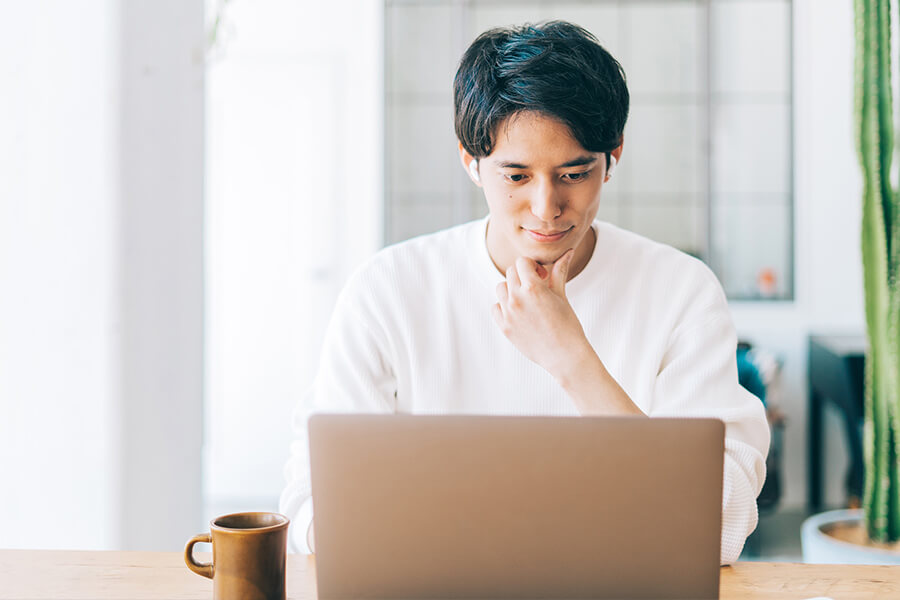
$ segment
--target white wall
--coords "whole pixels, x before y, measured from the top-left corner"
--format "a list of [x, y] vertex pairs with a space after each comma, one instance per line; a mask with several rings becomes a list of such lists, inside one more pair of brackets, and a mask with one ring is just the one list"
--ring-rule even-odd
[[45, 0], [7, 6], [0, 24], [0, 270], [0, 498], [0, 547], [178, 550], [197, 529], [200, 511], [202, 308], [202, 2], [102, 0], [74, 3]]
[[0, 264], [0, 547], [109, 547], [115, 543], [118, 528], [107, 515], [117, 512], [120, 478], [114, 462], [116, 442], [115, 406], [118, 401], [118, 330], [121, 312], [118, 298], [117, 219], [118, 14], [115, 0], [97, 0], [85, 3], [41, 2], [16, 4], [0, 21]]
[[[806, 503], [807, 401], [807, 336], [811, 333], [864, 332], [864, 315], [859, 234], [861, 217], [861, 185], [853, 127], [853, 12], [851, 0], [825, 2], [794, 0], [794, 120], [796, 301], [792, 303], [732, 303], [732, 309], [739, 335], [780, 354], [785, 360], [783, 379], [782, 404], [788, 416], [784, 460], [785, 472], [783, 504], [787, 506]], [[825, 503], [840, 504], [845, 500], [843, 486], [846, 463], [842, 430], [835, 414], [826, 414]]]
[[120, 544], [124, 549], [177, 550], [201, 525], [202, 490], [203, 304], [204, 9], [202, 0], [122, 1], [119, 29], [121, 43], [119, 139], [119, 211], [118, 232], [120, 308], [122, 312], [119, 360], [121, 383], [118, 405], [120, 414], [119, 465], [121, 476]]

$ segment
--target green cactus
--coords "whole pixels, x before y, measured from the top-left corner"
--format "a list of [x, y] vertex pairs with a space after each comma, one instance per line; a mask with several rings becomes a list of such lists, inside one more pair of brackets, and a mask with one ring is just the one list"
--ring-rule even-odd
[[855, 66], [855, 99], [857, 146], [863, 177], [862, 250], [866, 317], [869, 346], [866, 357], [865, 388], [865, 478], [864, 507], [869, 538], [879, 542], [900, 540], [900, 285], [897, 278], [900, 265], [900, 199], [890, 176], [894, 149], [894, 121], [891, 77], [890, 0], [855, 0], [856, 61]]

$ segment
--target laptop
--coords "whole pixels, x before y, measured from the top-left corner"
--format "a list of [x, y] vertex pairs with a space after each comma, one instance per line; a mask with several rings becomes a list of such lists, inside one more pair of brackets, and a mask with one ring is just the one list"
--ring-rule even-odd
[[319, 414], [309, 418], [309, 431], [318, 595], [323, 600], [491, 598], [718, 599], [724, 438], [725, 428], [721, 420], [629, 417], [558, 417]]

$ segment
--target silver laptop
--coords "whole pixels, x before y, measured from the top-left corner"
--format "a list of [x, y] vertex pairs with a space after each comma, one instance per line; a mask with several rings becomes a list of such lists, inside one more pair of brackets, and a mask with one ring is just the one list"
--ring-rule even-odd
[[318, 595], [321, 599], [580, 598], [686, 598], [697, 599], [718, 598], [724, 434], [724, 424], [717, 419], [368, 415], [313, 415], [309, 421]]

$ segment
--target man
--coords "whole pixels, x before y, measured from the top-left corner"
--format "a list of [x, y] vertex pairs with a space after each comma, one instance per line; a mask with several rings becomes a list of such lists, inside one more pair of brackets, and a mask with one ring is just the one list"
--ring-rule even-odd
[[281, 499], [281, 511], [292, 519], [291, 549], [309, 552], [313, 541], [306, 420], [312, 412], [390, 412], [443, 414], [708, 416], [722, 419], [726, 424], [721, 563], [735, 561], [757, 522], [755, 499], [763, 484], [769, 435], [762, 404], [738, 384], [735, 355], [736, 337], [721, 286], [705, 264], [674, 249], [596, 220], [602, 190], [621, 155], [629, 98], [622, 68], [587, 31], [569, 23], [557, 21], [533, 26], [490, 30], [477, 38], [463, 56], [454, 83], [455, 123], [461, 161], [475, 185], [483, 189], [490, 217], [384, 248], [351, 277], [339, 298], [327, 332], [316, 381], [295, 414], [296, 439], [285, 473], [288, 483]]

